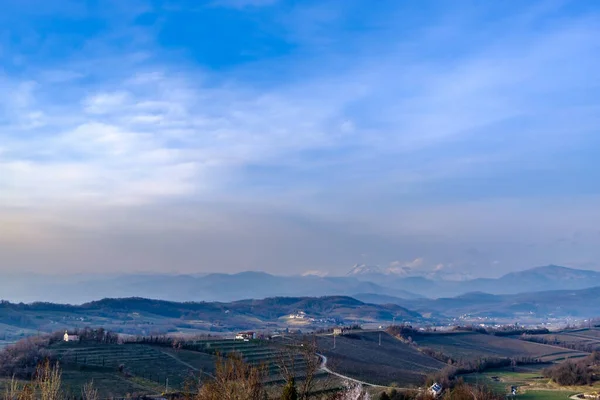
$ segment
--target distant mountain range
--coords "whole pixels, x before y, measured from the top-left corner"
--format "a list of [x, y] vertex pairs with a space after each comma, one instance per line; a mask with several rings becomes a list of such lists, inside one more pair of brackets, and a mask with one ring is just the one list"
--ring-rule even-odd
[[[382, 304], [398, 304], [428, 316], [436, 317], [457, 317], [461, 316], [501, 318], [517, 320], [518, 318], [529, 317], [540, 319], [573, 317], [580, 318], [595, 318], [600, 317], [600, 286], [577, 290], [567, 290], [532, 292], [506, 295], [495, 295], [479, 292], [473, 292], [450, 298], [427, 299], [423, 298], [410, 300], [374, 294], [359, 294], [354, 297], [367, 303]], [[600, 285], [600, 281], [595, 284]]]
[[7, 277], [0, 280], [0, 295], [3, 299], [20, 302], [44, 301], [79, 304], [102, 298], [140, 297], [173, 301], [219, 301], [226, 302], [247, 299], [258, 299], [281, 296], [292, 297], [346, 296], [358, 293], [376, 293], [407, 298], [416, 298], [421, 296], [404, 290], [392, 288], [350, 277], [322, 277], [314, 275], [302, 276], [278, 276], [260, 272], [244, 272], [236, 274], [211, 274], [199, 276], [189, 275], [162, 275], [158, 274], [138, 275], [125, 275], [113, 277], [88, 277], [84, 276], [70, 277], [43, 277], [37, 276], [17, 277]]
[[[351, 271], [351, 276], [362, 281], [371, 282], [389, 288], [409, 291], [425, 297], [433, 298], [458, 296], [470, 292], [477, 291], [492, 294], [510, 294], [556, 290], [573, 290], [589, 288], [600, 285], [600, 272], [596, 271], [574, 269], [560, 266], [550, 265], [507, 274], [499, 278], [482, 278], [459, 281], [453, 281], [438, 279], [429, 279], [424, 277], [414, 276], [409, 277], [399, 276], [388, 270], [378, 270], [373, 267], [354, 267]], [[389, 295], [388, 291], [380, 294]], [[398, 294], [397, 297], [405, 297]]]
[[174, 301], [233, 301], [245, 299], [257, 299], [282, 296], [291, 297], [350, 296], [358, 295], [362, 299], [371, 294], [406, 300], [424, 298], [456, 297], [474, 291], [496, 295], [559, 290], [580, 290], [600, 285], [600, 272], [575, 269], [551, 265], [508, 274], [498, 278], [483, 278], [460, 281], [454, 281], [414, 276], [406, 276], [396, 268], [385, 270], [373, 266], [356, 265], [347, 276], [339, 277], [310, 275], [302, 276], [278, 276], [260, 272], [246, 272], [234, 274], [180, 275], [154, 274], [105, 277], [95, 276], [75, 276], [57, 277], [33, 275], [23, 276], [0, 276], [0, 296], [4, 299], [23, 302], [44, 301], [79, 304], [101, 298], [141, 297]]

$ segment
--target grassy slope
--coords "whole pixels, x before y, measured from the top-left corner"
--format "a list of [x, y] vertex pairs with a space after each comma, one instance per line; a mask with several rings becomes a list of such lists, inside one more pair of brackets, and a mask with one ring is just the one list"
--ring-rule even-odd
[[443, 363], [422, 354], [405, 344], [385, 333], [382, 333], [382, 345], [378, 345], [379, 335], [376, 331], [345, 336], [337, 336], [336, 341], [336, 348], [333, 350], [333, 336], [318, 336], [317, 343], [320, 351], [328, 357], [328, 367], [334, 371], [367, 382], [382, 385], [390, 385], [394, 383], [401, 387], [405, 387], [422, 384], [426, 375], [444, 367]]

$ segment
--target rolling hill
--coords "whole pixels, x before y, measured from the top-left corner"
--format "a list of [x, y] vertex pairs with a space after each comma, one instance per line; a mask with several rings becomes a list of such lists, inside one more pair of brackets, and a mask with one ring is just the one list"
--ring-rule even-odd
[[365, 303], [350, 297], [341, 296], [317, 297], [282, 297], [259, 300], [245, 300], [227, 303], [211, 302], [187, 302], [183, 303], [141, 298], [104, 299], [79, 305], [70, 305], [47, 303], [16, 304], [7, 302], [0, 303], [0, 324], [15, 328], [50, 332], [63, 329], [80, 328], [87, 326], [102, 326], [116, 332], [134, 334], [162, 334], [170, 332], [227, 332], [246, 329], [261, 329], [267, 327], [275, 327], [284, 328], [291, 323], [287, 317], [302, 310], [307, 316], [300, 325], [295, 324], [291, 327], [305, 327], [321, 323], [323, 324], [391, 321], [395, 318], [415, 321], [421, 318], [420, 314], [398, 305], [378, 305]]

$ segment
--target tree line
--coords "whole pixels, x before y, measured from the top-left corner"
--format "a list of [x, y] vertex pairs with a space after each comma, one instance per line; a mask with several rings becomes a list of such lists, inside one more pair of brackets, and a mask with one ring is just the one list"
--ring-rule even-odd
[[600, 352], [596, 351], [584, 358], [577, 360], [567, 360], [559, 364], [554, 365], [544, 370], [544, 376], [551, 379], [558, 384], [562, 386], [587, 385], [591, 385], [600, 379], [600, 375], [599, 371], [600, 367]]

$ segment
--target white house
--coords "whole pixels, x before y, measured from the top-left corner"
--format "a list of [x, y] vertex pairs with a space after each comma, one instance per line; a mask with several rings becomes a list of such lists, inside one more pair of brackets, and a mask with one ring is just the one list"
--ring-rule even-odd
[[246, 331], [248, 332], [239, 332], [235, 337], [236, 340], [244, 340], [246, 341], [252, 339], [256, 339], [256, 333], [251, 331]]
[[346, 328], [341, 327], [337, 327], [333, 329], [333, 334], [336, 335], [344, 335], [347, 330]]
[[63, 339], [66, 342], [78, 342], [79, 340], [79, 336], [77, 335], [69, 334], [68, 331], [65, 331], [65, 333]]
[[438, 397], [442, 392], [442, 386], [436, 382], [429, 388], [429, 393], [435, 397]]

